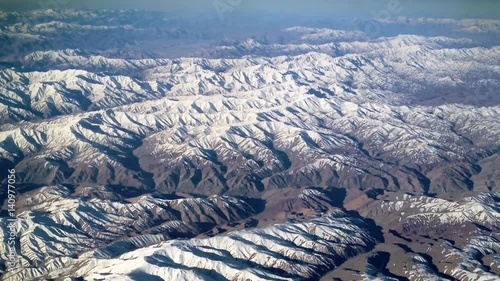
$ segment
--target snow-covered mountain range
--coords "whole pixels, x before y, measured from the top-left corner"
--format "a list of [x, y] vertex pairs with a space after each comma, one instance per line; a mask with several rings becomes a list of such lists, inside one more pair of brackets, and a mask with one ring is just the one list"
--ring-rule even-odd
[[[187, 21], [161, 13], [138, 11], [44, 11], [0, 13], [0, 72], [0, 182], [6, 183], [7, 169], [16, 169], [16, 201], [18, 258], [20, 267], [10, 273], [1, 261], [2, 280], [62, 279], [90, 280], [319, 280], [493, 280], [498, 277], [498, 243], [500, 175], [500, 45], [493, 36], [499, 34], [497, 20], [471, 20], [390, 18], [376, 20], [389, 28], [377, 36], [355, 28], [346, 20], [333, 20], [329, 24], [289, 25], [239, 33], [227, 26], [205, 19]], [[1, 212], [0, 238], [8, 240], [7, 215]], [[7, 209], [6, 190], [0, 190], [3, 211]], [[7, 260], [7, 245], [1, 244], [2, 260]], [[206, 33], [193, 27], [206, 24]]]
[[[486, 82], [472, 73], [495, 72], [499, 49], [455, 49], [420, 51], [421, 46], [405, 48], [413, 38], [398, 38], [399, 45], [388, 47], [394, 54], [372, 59], [364, 55], [350, 55], [335, 57], [319, 53], [268, 58], [216, 59], [196, 59], [186, 58], [155, 62], [161, 64], [142, 71], [142, 79], [121, 75], [111, 75], [80, 70], [52, 70], [44, 72], [23, 72], [7, 69], [2, 71], [1, 114], [0, 153], [5, 165], [15, 167], [26, 182], [41, 184], [71, 183], [112, 184], [142, 187], [153, 186], [162, 190], [205, 193], [245, 192], [289, 185], [319, 185], [356, 186], [363, 189], [369, 186], [436, 193], [453, 187], [467, 190], [475, 188], [470, 178], [479, 172], [480, 161], [498, 152], [500, 135], [498, 94], [486, 92], [475, 97], [474, 101], [490, 106], [480, 107], [468, 104], [467, 99], [460, 103], [443, 103], [439, 96], [444, 88], [456, 91], [470, 89], [470, 84], [498, 83], [496, 76]], [[128, 65], [122, 61], [127, 67], [138, 68], [150, 63]], [[459, 61], [470, 69], [455, 69]], [[459, 98], [458, 93], [454, 91], [449, 99]], [[425, 61], [426, 66], [415, 66], [418, 61]]]

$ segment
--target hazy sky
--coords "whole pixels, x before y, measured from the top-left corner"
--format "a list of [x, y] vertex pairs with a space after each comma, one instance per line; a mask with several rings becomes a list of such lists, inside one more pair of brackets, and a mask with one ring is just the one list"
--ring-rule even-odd
[[326, 14], [351, 16], [368, 17], [388, 10], [392, 16], [404, 16], [415, 17], [419, 16], [430, 17], [475, 18], [500, 18], [500, 0], [494, 0], [139, 0], [121, 0], [117, 1], [101, 0], [87, 0], [83, 1], [73, 0], [0, 0], [0, 10], [30, 10], [51, 7], [64, 9], [68, 8], [103, 9], [134, 9], [163, 10], [188, 13], [192, 12], [217, 13], [215, 6], [221, 11], [228, 10], [232, 12], [254, 12], [287, 13], [303, 13], [311, 15], [318, 14], [326, 15]]

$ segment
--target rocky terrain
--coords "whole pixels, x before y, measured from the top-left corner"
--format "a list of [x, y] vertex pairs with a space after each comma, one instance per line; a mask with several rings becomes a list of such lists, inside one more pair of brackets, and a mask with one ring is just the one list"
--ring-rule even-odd
[[[500, 24], [494, 20], [387, 19], [378, 21], [402, 31], [375, 36], [337, 21], [326, 27], [289, 25], [267, 34], [220, 35], [216, 23], [203, 34], [185, 22], [157, 13], [133, 11], [45, 11], [0, 14], [0, 109], [0, 180], [6, 184], [8, 168], [16, 171], [17, 256], [19, 267], [7, 272], [7, 244], [0, 244], [2, 280], [146, 280], [495, 280], [500, 278], [498, 237], [500, 221], [500, 46], [494, 39], [482, 40], [484, 35], [494, 38]], [[6, 189], [0, 191], [2, 205], [0, 236], [4, 242], [9, 237]]]

